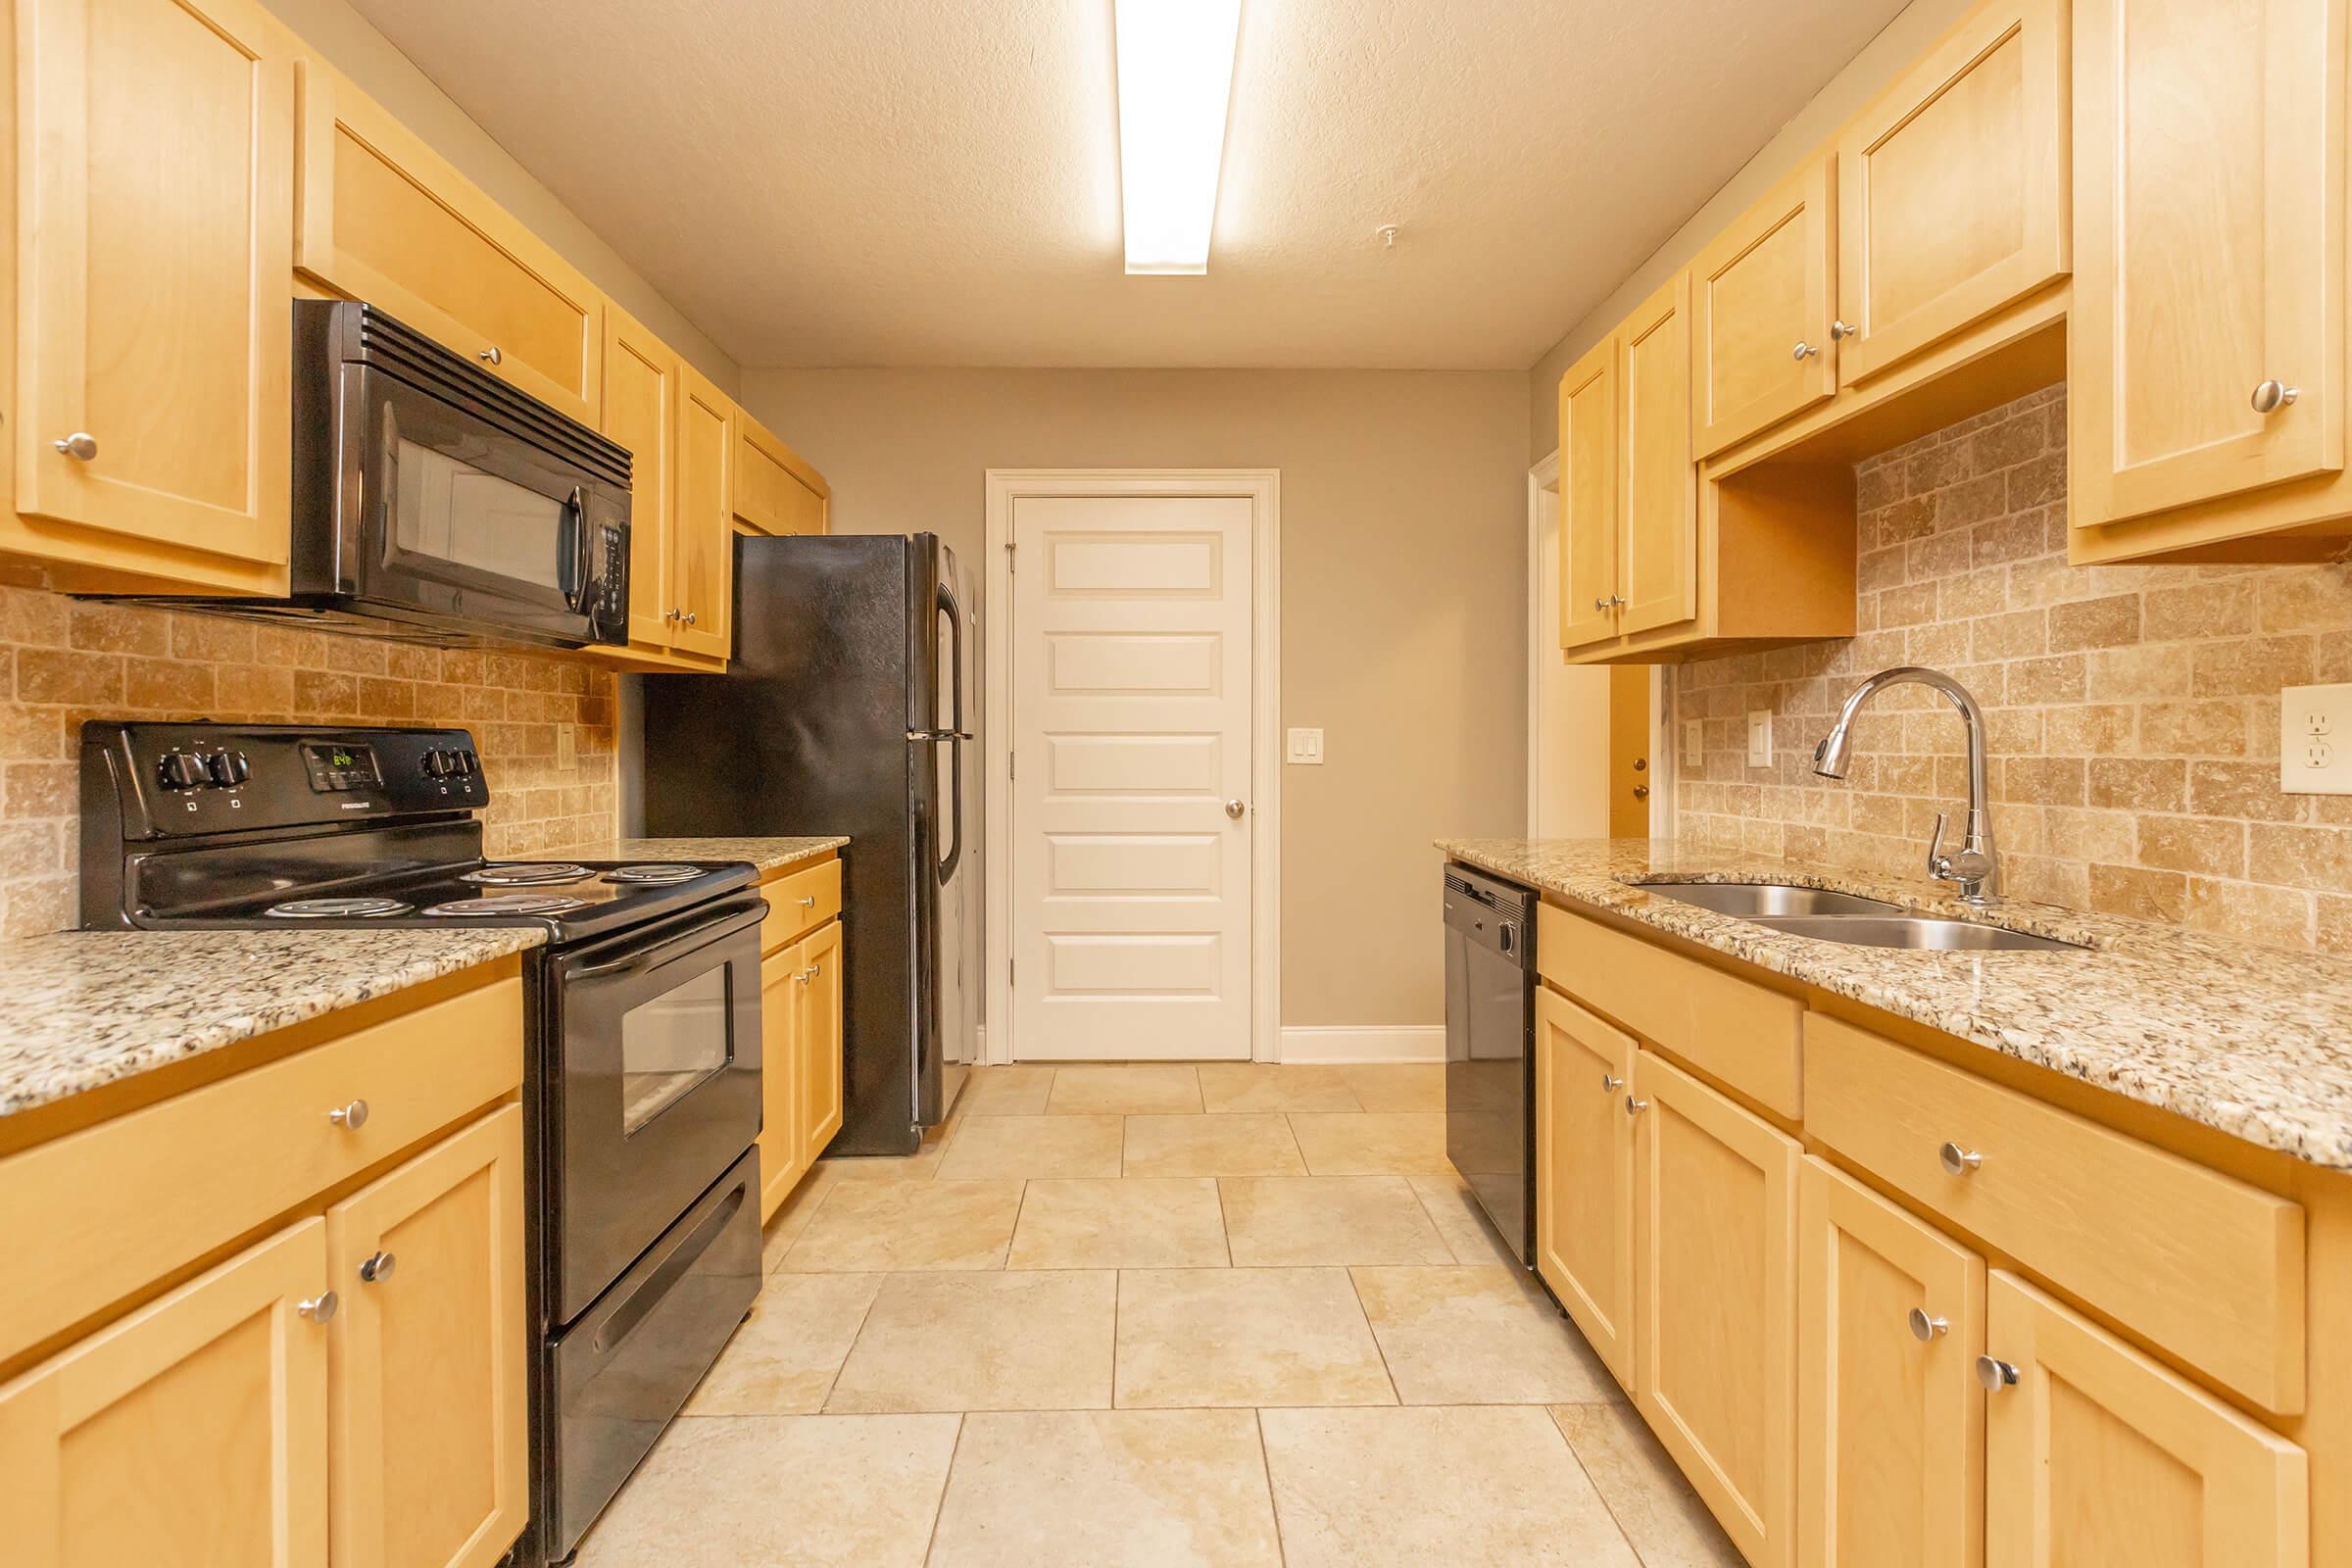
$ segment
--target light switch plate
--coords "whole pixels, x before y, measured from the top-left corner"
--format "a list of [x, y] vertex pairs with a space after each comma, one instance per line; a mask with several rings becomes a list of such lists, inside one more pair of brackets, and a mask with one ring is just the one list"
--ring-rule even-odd
[[1697, 719], [1688, 719], [1683, 726], [1682, 760], [1685, 766], [1691, 768], [1702, 766], [1704, 755], [1704, 721]]
[[2285, 688], [2281, 697], [2280, 789], [2283, 794], [2352, 795], [2352, 683]]
[[1747, 764], [1752, 767], [1769, 767], [1772, 763], [1772, 713], [1768, 710], [1751, 710], [1746, 714], [1747, 738]]
[[1290, 763], [1304, 765], [1320, 765], [1324, 760], [1324, 748], [1323, 731], [1319, 728], [1290, 728], [1288, 732], [1287, 759]]

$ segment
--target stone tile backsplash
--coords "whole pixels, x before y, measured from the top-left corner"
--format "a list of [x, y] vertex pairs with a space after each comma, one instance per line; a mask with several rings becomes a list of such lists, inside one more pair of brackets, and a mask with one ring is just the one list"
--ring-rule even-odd
[[[1883, 692], [1857, 725], [1855, 766], [1843, 784], [1812, 775], [1811, 752], [1858, 677], [1884, 666], [1913, 662], [1944, 668], [1970, 687], [1989, 715], [1994, 828], [2011, 895], [2292, 945], [2352, 952], [2352, 798], [2289, 796], [2278, 789], [2280, 687], [2352, 679], [2352, 566], [2068, 565], [2065, 390], [2053, 386], [1859, 464], [1858, 636], [1845, 640], [1690, 662], [1668, 670], [1669, 742], [1680, 756], [1685, 719], [1704, 723], [1704, 760], [1680, 772], [1676, 800], [1681, 836], [1874, 871], [1919, 874], [1936, 811], [1951, 810], [1956, 834], [1965, 796], [1962, 724], [1938, 695], [1914, 686]], [[1746, 713], [1773, 713], [1773, 765], [1746, 765]]]
[[442, 650], [151, 608], [80, 602], [34, 588], [0, 585], [0, 934], [22, 936], [75, 924], [78, 727], [85, 718], [214, 719], [223, 721], [453, 725], [474, 733], [493, 796], [486, 822], [489, 853], [509, 856], [611, 838], [616, 832], [615, 678], [610, 673], [562, 657], [511, 650]]

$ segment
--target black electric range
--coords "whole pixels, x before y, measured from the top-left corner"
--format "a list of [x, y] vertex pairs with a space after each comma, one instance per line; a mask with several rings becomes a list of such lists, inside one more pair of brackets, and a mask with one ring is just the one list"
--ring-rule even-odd
[[746, 862], [490, 861], [479, 814], [492, 799], [472, 738], [465, 730], [106, 721], [84, 724], [81, 739], [81, 922], [85, 928], [337, 930], [535, 925], [547, 939], [525, 955], [525, 1237], [529, 1257], [533, 1519], [514, 1560], [523, 1564], [567, 1561], [589, 1524], [639, 1462], [750, 1308], [760, 1287], [758, 1135], [760, 1123], [760, 922], [766, 909]]

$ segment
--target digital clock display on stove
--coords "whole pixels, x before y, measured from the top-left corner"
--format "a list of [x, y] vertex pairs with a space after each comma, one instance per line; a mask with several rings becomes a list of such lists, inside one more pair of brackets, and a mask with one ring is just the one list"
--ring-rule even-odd
[[323, 793], [350, 792], [380, 788], [384, 782], [373, 748], [363, 744], [331, 745], [305, 742], [300, 748], [313, 790]]

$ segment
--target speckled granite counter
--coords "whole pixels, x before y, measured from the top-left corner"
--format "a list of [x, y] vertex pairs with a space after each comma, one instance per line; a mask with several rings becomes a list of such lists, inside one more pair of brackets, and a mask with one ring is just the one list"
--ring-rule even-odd
[[[1819, 989], [1920, 1023], [2317, 1164], [2352, 1170], [2352, 959], [2275, 949], [2114, 917], [2017, 902], [1982, 915], [1934, 883], [1883, 879], [1698, 845], [1647, 840], [1438, 840], [1446, 855], [1578, 903], [1593, 906]], [[2089, 945], [2095, 952], [1965, 954], [1880, 950], [1806, 939], [1650, 894], [1632, 884], [1645, 878], [1692, 882], [1781, 882], [1846, 891]]]
[[816, 859], [847, 847], [851, 840], [838, 836], [790, 837], [627, 838], [581, 845], [531, 857], [537, 859], [567, 858], [614, 860], [748, 860], [765, 874]]
[[543, 944], [545, 934], [534, 927], [466, 929], [271, 932], [72, 932], [0, 942], [0, 993], [7, 1010], [0, 1031], [0, 1116], [11, 1115], [319, 1015], [440, 978]]

